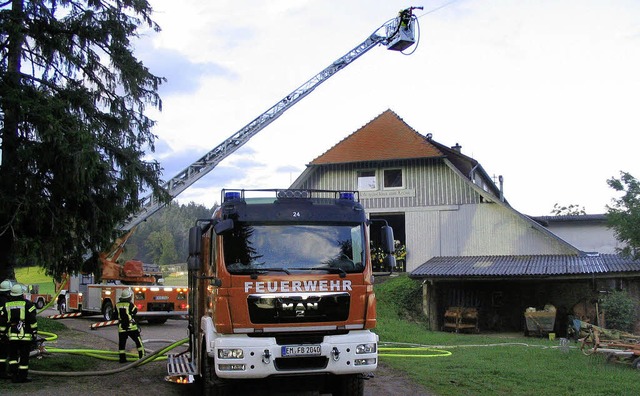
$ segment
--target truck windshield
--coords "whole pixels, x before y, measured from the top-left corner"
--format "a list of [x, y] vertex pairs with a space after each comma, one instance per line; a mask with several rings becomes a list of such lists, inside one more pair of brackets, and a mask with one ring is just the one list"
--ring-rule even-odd
[[226, 265], [229, 272], [237, 274], [267, 271], [285, 271], [300, 269], [326, 269], [330, 271], [337, 269], [348, 273], [362, 272], [364, 268], [363, 230], [360, 225], [253, 225], [237, 222], [234, 230], [223, 236], [223, 246]]

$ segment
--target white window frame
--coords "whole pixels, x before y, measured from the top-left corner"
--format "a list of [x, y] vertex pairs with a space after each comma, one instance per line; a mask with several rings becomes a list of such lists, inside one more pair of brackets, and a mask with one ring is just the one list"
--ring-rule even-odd
[[[358, 191], [376, 191], [379, 189], [378, 185], [378, 181], [377, 179], [378, 173], [376, 169], [361, 169], [356, 171], [356, 182]], [[373, 178], [373, 184], [374, 184], [373, 188], [368, 187], [364, 188], [361, 187], [361, 179], [370, 179]], [[372, 172], [374, 176], [361, 176], [361, 173], [365, 172]], [[364, 186], [364, 180], [363, 181]]]
[[[382, 183], [381, 181], [382, 189], [385, 190], [396, 190], [405, 189], [405, 173], [403, 168], [401, 167], [394, 167], [392, 168], [386, 168], [382, 169], [381, 175]], [[387, 172], [388, 171], [400, 171], [401, 173], [401, 184], [400, 186], [396, 186], [388, 187], [385, 185], [385, 172]]]

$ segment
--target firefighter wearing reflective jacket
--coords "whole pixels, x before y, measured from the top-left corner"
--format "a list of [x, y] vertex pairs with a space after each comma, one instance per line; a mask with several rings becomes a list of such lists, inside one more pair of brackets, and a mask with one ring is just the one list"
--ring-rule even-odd
[[0, 283], [0, 379], [5, 379], [10, 378], [7, 371], [8, 353], [7, 322], [7, 317], [4, 305], [8, 299], [12, 285], [9, 280], [5, 280]]
[[128, 338], [131, 338], [135, 343], [138, 353], [139, 358], [144, 357], [144, 349], [140, 335], [140, 331], [134, 317], [137, 313], [137, 308], [131, 301], [132, 293], [130, 289], [125, 289], [121, 295], [119, 301], [116, 305], [114, 313], [114, 318], [119, 320], [118, 328], [119, 334], [119, 349], [120, 363], [126, 363], [126, 343]]
[[35, 305], [23, 297], [23, 287], [20, 283], [12, 286], [9, 297], [4, 305], [4, 310], [6, 315], [6, 320], [7, 336], [9, 344], [8, 366], [13, 382], [28, 382], [29, 357], [32, 345], [36, 339], [38, 330]]

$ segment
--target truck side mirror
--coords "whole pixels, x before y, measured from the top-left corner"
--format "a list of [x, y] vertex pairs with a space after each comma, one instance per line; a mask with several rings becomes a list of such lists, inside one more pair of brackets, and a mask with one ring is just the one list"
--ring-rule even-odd
[[220, 235], [228, 231], [233, 230], [234, 226], [234, 221], [231, 219], [226, 219], [219, 222], [214, 225], [214, 230], [217, 235]]
[[387, 272], [391, 273], [396, 266], [396, 258], [392, 254], [388, 254], [383, 260], [383, 268], [385, 272]]
[[189, 242], [188, 251], [189, 255], [187, 260], [188, 270], [198, 270], [200, 267], [201, 240], [202, 234], [202, 230], [199, 226], [195, 226], [190, 228], [189, 233]]
[[381, 228], [381, 233], [382, 241], [381, 239], [382, 247], [383, 251], [389, 255], [394, 253], [395, 249], [394, 236], [392, 227], [386, 225]]

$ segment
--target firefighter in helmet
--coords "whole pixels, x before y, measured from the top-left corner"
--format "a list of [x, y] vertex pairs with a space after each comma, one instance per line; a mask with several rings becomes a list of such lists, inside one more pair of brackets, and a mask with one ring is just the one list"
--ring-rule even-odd
[[9, 349], [8, 364], [9, 372], [12, 376], [12, 382], [28, 382], [29, 357], [32, 344], [36, 340], [38, 327], [37, 325], [36, 308], [34, 304], [23, 297], [23, 285], [19, 284], [15, 284], [11, 288], [9, 296], [4, 305], [4, 309], [7, 320], [6, 324]]
[[12, 286], [11, 281], [5, 280], [0, 283], [0, 379], [5, 379], [10, 378], [7, 371], [8, 353], [7, 322], [7, 317], [4, 305], [8, 298]]
[[120, 363], [126, 363], [126, 343], [128, 338], [131, 338], [135, 343], [138, 353], [139, 358], [144, 357], [144, 349], [140, 335], [140, 330], [135, 320], [135, 316], [137, 313], [137, 307], [131, 302], [132, 298], [132, 293], [130, 289], [124, 289], [114, 311], [114, 318], [119, 320], [118, 328], [119, 336], [119, 358]]

